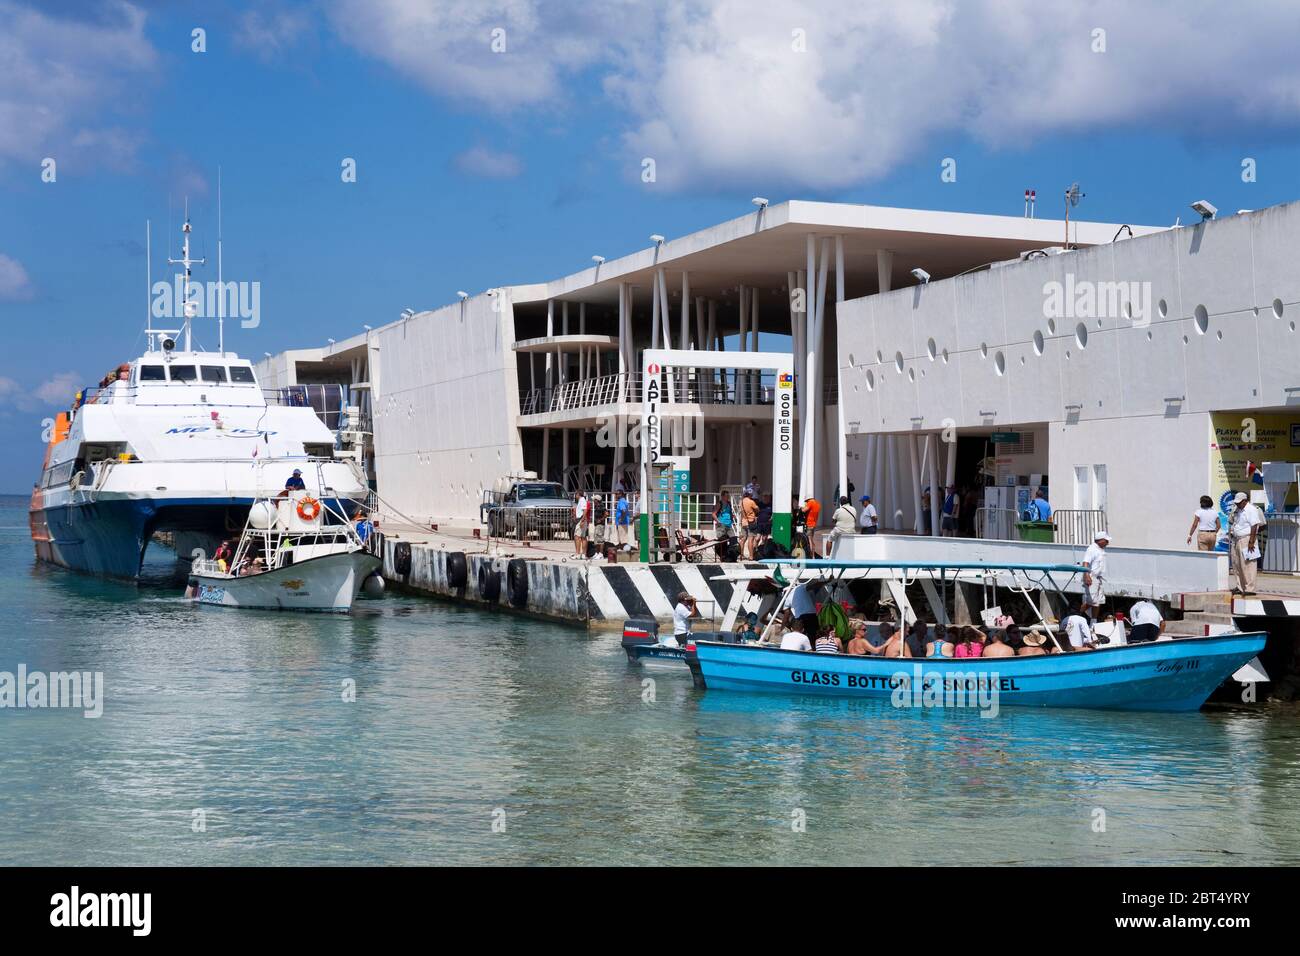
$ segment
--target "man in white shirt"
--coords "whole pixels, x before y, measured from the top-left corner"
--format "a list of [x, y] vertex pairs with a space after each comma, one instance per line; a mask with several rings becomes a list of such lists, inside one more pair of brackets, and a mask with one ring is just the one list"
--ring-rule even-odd
[[792, 629], [786, 632], [781, 641], [781, 649], [803, 651], [811, 651], [812, 648], [807, 636], [800, 630], [796, 629]]
[[1095, 537], [1094, 542], [1086, 551], [1083, 562], [1085, 570], [1083, 576], [1084, 591], [1081, 604], [1083, 614], [1091, 620], [1094, 616], [1094, 609], [1099, 608], [1105, 601], [1104, 583], [1106, 576], [1106, 563], [1105, 550], [1111, 541], [1107, 531], [1099, 531]]
[[1155, 641], [1164, 630], [1165, 622], [1157, 607], [1151, 602], [1147, 600], [1140, 600], [1132, 605], [1130, 612], [1130, 619], [1133, 625], [1132, 631], [1129, 637], [1129, 642], [1134, 644]]
[[691, 628], [691, 619], [701, 617], [695, 599], [686, 592], [681, 592], [673, 611], [673, 633], [672, 638], [665, 640], [664, 644], [670, 646], [678, 646], [687, 643]]
[[1239, 492], [1234, 498], [1235, 508], [1228, 518], [1231, 547], [1231, 565], [1238, 582], [1237, 590], [1244, 595], [1254, 595], [1258, 560], [1260, 556], [1257, 546], [1257, 534], [1264, 521], [1257, 507], [1249, 502], [1248, 495]]
[[878, 511], [872, 503], [870, 495], [862, 495], [861, 500], [862, 506], [859, 517], [859, 524], [863, 534], [876, 534], [878, 530]]
[[839, 500], [839, 504], [831, 518], [832, 530], [825, 543], [825, 556], [830, 557], [833, 553], [836, 541], [845, 534], [853, 534], [857, 528], [858, 517], [847, 496], [842, 496]]
[[1066, 635], [1073, 650], [1082, 650], [1093, 645], [1094, 637], [1092, 627], [1088, 619], [1081, 613], [1077, 605], [1071, 608], [1071, 612], [1061, 623], [1061, 628]]
[[816, 602], [816, 595], [821, 592], [822, 582], [815, 580], [808, 583], [801, 583], [794, 588], [790, 600], [790, 609], [793, 616], [801, 622], [804, 635], [816, 635], [818, 628], [818, 622]]

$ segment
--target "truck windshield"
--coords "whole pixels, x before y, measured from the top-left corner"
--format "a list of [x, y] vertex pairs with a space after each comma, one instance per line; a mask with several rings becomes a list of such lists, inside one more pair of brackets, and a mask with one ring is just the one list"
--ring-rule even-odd
[[561, 487], [556, 484], [529, 484], [517, 486], [517, 500], [555, 499], [564, 497]]

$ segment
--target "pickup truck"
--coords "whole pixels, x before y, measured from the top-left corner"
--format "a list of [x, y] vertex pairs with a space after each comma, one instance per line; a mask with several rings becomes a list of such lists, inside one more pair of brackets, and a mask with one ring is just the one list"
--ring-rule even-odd
[[513, 483], [506, 493], [490, 493], [480, 507], [482, 522], [488, 526], [489, 534], [496, 537], [512, 535], [521, 539], [534, 536], [542, 538], [571, 537], [574, 523], [573, 503], [558, 483], [535, 480], [521, 480]]

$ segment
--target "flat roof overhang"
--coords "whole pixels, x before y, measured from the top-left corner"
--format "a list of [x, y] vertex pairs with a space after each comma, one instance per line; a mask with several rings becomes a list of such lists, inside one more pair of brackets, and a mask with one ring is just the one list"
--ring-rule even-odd
[[[1065, 223], [1057, 220], [792, 200], [611, 260], [551, 282], [510, 287], [514, 304], [560, 299], [617, 305], [617, 288], [621, 281], [648, 290], [658, 267], [670, 272], [669, 293], [680, 291], [680, 272], [689, 271], [691, 294], [721, 299], [739, 283], [773, 289], [785, 285], [787, 273], [805, 266], [807, 236], [843, 237], [847, 291], [849, 299], [877, 291], [877, 251], [893, 252], [891, 285], [911, 284], [910, 270], [921, 267], [939, 279], [986, 264], [1016, 259], [1022, 252], [1064, 244]], [[1070, 222], [1070, 241], [1084, 247], [1112, 242], [1125, 224]], [[1131, 225], [1133, 236], [1148, 235], [1168, 227]]]

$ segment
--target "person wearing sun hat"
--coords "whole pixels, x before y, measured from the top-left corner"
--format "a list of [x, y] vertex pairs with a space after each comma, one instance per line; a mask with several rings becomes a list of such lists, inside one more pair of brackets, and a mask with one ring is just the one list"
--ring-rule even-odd
[[1100, 607], [1105, 601], [1106, 560], [1105, 551], [1111, 540], [1107, 531], [1101, 530], [1094, 535], [1094, 543], [1086, 550], [1083, 561], [1084, 572], [1082, 581], [1084, 588], [1081, 604], [1082, 613], [1091, 621], [1094, 616], [1094, 609]]
[[1017, 656], [1033, 656], [1044, 655], [1049, 653], [1043, 645], [1048, 641], [1046, 635], [1039, 631], [1032, 630], [1022, 633], [1022, 646], [1017, 652]]
[[1237, 579], [1237, 590], [1244, 595], [1254, 595], [1257, 568], [1260, 555], [1257, 545], [1257, 534], [1264, 521], [1257, 507], [1250, 502], [1247, 493], [1239, 492], [1234, 499], [1234, 508], [1227, 518], [1231, 545], [1231, 567]]

